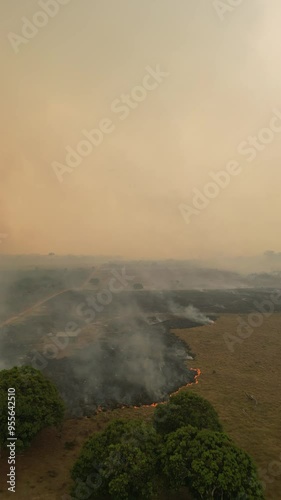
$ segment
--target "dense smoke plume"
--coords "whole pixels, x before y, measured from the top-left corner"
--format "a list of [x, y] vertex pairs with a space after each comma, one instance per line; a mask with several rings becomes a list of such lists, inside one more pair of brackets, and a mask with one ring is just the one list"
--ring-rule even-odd
[[188, 349], [186, 345], [169, 332], [167, 325], [160, 324], [149, 326], [145, 320], [143, 312], [139, 310], [136, 317], [137, 304], [132, 304], [132, 316], [128, 315], [129, 305], [125, 311], [119, 310], [118, 319], [111, 319], [98, 335], [94, 335], [91, 344], [76, 351], [74, 355], [60, 360], [54, 360], [49, 363], [45, 371], [57, 384], [67, 403], [70, 415], [76, 415], [91, 414], [99, 406], [108, 408], [118, 405], [135, 405], [150, 404], [166, 399], [170, 393], [185, 385], [194, 379], [194, 373], [186, 367], [185, 360], [189, 358]]

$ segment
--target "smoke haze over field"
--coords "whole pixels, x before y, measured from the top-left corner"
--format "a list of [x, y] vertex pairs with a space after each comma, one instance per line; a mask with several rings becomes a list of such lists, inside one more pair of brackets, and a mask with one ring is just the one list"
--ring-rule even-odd
[[181, 306], [171, 301], [169, 303], [169, 310], [175, 315], [184, 318], [189, 319], [197, 323], [202, 324], [211, 324], [215, 322], [213, 321], [191, 304], [186, 307]]
[[[115, 255], [136, 259], [197, 258], [209, 259], [235, 255], [247, 256], [261, 254], [269, 248], [281, 251], [281, 236], [278, 230], [281, 207], [280, 187], [281, 177], [280, 163], [281, 143], [279, 134], [249, 165], [247, 157], [237, 154], [237, 145], [269, 124], [273, 108], [281, 110], [280, 30], [281, 0], [250, 0], [242, 2], [221, 21], [210, 0], [143, 0], [69, 2], [60, 8], [60, 12], [28, 42], [19, 46], [19, 54], [15, 53], [7, 37], [10, 32], [21, 34], [23, 16], [30, 20], [40, 8], [34, 0], [3, 2], [1, 8], [2, 60], [1, 92], [3, 97], [2, 122], [0, 232], [8, 235], [0, 246], [0, 253], [47, 253]], [[231, 180], [231, 184], [198, 216], [194, 215], [190, 225], [186, 225], [178, 209], [180, 203], [191, 204], [194, 188], [201, 190], [210, 179], [209, 172], [223, 169], [229, 160], [240, 160], [244, 172]], [[116, 128], [72, 173], [65, 173], [63, 183], [59, 183], [51, 166], [54, 161], [65, 163], [66, 145], [75, 148], [82, 137], [81, 130], [96, 128], [103, 118], [111, 118]], [[149, 66], [154, 69], [158, 66], [170, 75], [123, 119], [111, 109], [112, 102], [141, 83]]]

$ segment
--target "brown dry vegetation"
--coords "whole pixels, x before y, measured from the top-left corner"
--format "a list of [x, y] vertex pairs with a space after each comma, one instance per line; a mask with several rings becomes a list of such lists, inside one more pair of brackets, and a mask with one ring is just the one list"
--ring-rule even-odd
[[[224, 340], [225, 332], [236, 334], [237, 324], [237, 315], [225, 314], [213, 325], [186, 330], [175, 330], [176, 334], [187, 342], [196, 355], [196, 359], [190, 366], [194, 368], [200, 368], [202, 372], [198, 384], [186, 390], [194, 390], [211, 402], [218, 412], [225, 429], [238, 445], [252, 455], [259, 467], [267, 471], [266, 499], [281, 499], [281, 475], [274, 477], [275, 469], [269, 465], [281, 459], [281, 436], [280, 432], [281, 400], [280, 362], [281, 342], [281, 314], [275, 314], [264, 321], [261, 327], [255, 329], [250, 337], [234, 347], [234, 353], [230, 352]], [[70, 484], [69, 470], [74, 462], [85, 439], [92, 433], [104, 428], [110, 420], [117, 417], [150, 419], [153, 413], [153, 408], [128, 408], [99, 414], [89, 419], [69, 420], [65, 422], [61, 438], [54, 429], [46, 430], [39, 435], [29, 450], [17, 458], [17, 491], [13, 498], [24, 500], [60, 500], [68, 493]], [[10, 498], [6, 485], [7, 459], [3, 456], [0, 464], [1, 470], [0, 497], [4, 500]], [[74, 450], [65, 450], [65, 442], [75, 440]], [[245, 392], [255, 396], [257, 405], [246, 396]], [[181, 496], [187, 500], [187, 495]], [[182, 498], [177, 494], [176, 499]], [[172, 499], [171, 494], [167, 498]]]
[[[254, 328], [250, 337], [240, 343], [235, 344], [233, 354], [227, 347], [223, 336], [226, 332], [236, 335], [238, 322], [236, 315], [224, 315], [212, 326], [176, 332], [180, 338], [186, 340], [191, 347], [193, 352], [197, 353], [196, 364], [202, 371], [198, 384], [193, 389], [212, 403], [218, 412], [225, 430], [235, 441], [239, 446], [252, 455], [259, 467], [267, 471], [266, 498], [277, 500], [281, 499], [281, 474], [275, 478], [271, 473], [272, 469], [270, 464], [275, 461], [281, 460], [281, 435], [280, 431], [281, 415], [281, 381], [280, 377], [281, 365], [280, 355], [281, 351], [281, 314], [275, 314], [268, 318], [264, 318], [263, 324], [258, 328]], [[257, 401], [257, 405], [246, 397], [245, 392], [254, 396]], [[243, 318], [247, 320], [246, 314]]]

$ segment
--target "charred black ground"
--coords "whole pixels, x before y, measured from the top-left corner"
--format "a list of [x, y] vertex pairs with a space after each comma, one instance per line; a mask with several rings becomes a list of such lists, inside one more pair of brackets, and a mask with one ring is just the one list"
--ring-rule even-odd
[[[67, 405], [68, 415], [76, 417], [93, 414], [99, 406], [105, 409], [128, 405], [138, 406], [147, 405], [167, 399], [170, 393], [187, 384], [193, 382], [196, 372], [188, 369], [185, 362], [190, 356], [186, 344], [177, 339], [170, 331], [168, 322], [148, 326], [147, 322], [134, 321], [134, 325], [125, 325], [121, 322], [114, 322], [90, 345], [80, 350], [73, 356], [67, 358], [51, 360], [44, 371], [56, 384]], [[186, 325], [190, 326], [190, 322], [186, 321]], [[183, 319], [179, 321], [183, 325]]]
[[[194, 380], [195, 372], [188, 369], [186, 361], [192, 356], [187, 346], [171, 333], [172, 328], [189, 328], [197, 326], [200, 322], [175, 314], [172, 310], [180, 310], [191, 304], [213, 320], [218, 313], [234, 312], [247, 313], [256, 310], [258, 304], [270, 298], [271, 289], [244, 290], [194, 290], [162, 292], [155, 291], [123, 292], [115, 295], [111, 303], [97, 314], [93, 322], [89, 324], [77, 312], [77, 308], [82, 302], [87, 308], [97, 293], [92, 290], [70, 290], [50, 300], [40, 309], [32, 314], [1, 328], [0, 335], [2, 368], [23, 364], [29, 364], [41, 370], [56, 383], [67, 405], [69, 416], [79, 416], [92, 414], [100, 407], [109, 408], [126, 405], [144, 405], [166, 400], [170, 393]], [[63, 331], [68, 322], [74, 322], [84, 335], [85, 330], [89, 330], [86, 344], [72, 344], [70, 350], [62, 351], [54, 359], [46, 358], [43, 351], [44, 339]], [[43, 364], [37, 363], [38, 354], [43, 356]]]

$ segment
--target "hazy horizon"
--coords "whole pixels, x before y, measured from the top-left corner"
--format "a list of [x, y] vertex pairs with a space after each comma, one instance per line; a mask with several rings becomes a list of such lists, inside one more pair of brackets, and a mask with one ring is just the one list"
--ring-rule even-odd
[[[281, 238], [278, 225], [281, 202], [279, 190], [281, 173], [278, 162], [281, 149], [281, 119], [280, 21], [281, 5], [279, 1], [248, 0], [220, 15], [210, 0], [180, 0], [175, 4], [167, 0], [124, 1], [120, 3], [86, 0], [82, 3], [71, 1], [59, 5], [56, 13], [46, 18], [46, 25], [39, 28], [23, 28], [27, 20], [31, 21], [48, 1], [23, 0], [20, 4], [1, 5], [2, 62], [3, 68], [0, 86], [3, 98], [2, 114], [0, 254], [54, 254], [116, 255], [126, 259], [200, 259], [208, 261], [260, 255], [268, 250], [281, 251]], [[76, 151], [79, 143], [86, 138], [83, 131], [99, 128], [102, 121], [107, 132], [101, 142], [74, 169], [66, 163], [67, 146]], [[209, 172], [225, 171], [230, 161], [239, 164], [226, 187], [219, 187], [214, 197], [202, 202], [199, 210], [195, 200], [212, 180]], [[130, 104], [119, 106], [124, 94], [131, 94]], [[64, 165], [65, 172], [59, 176], [53, 164]], [[145, 87], [145, 97], [137, 102], [131, 97], [142, 95]], [[193, 212], [184, 218], [181, 206]], [[250, 136], [262, 137], [258, 144], [251, 141]], [[158, 70], [164, 75], [153, 76]]]

